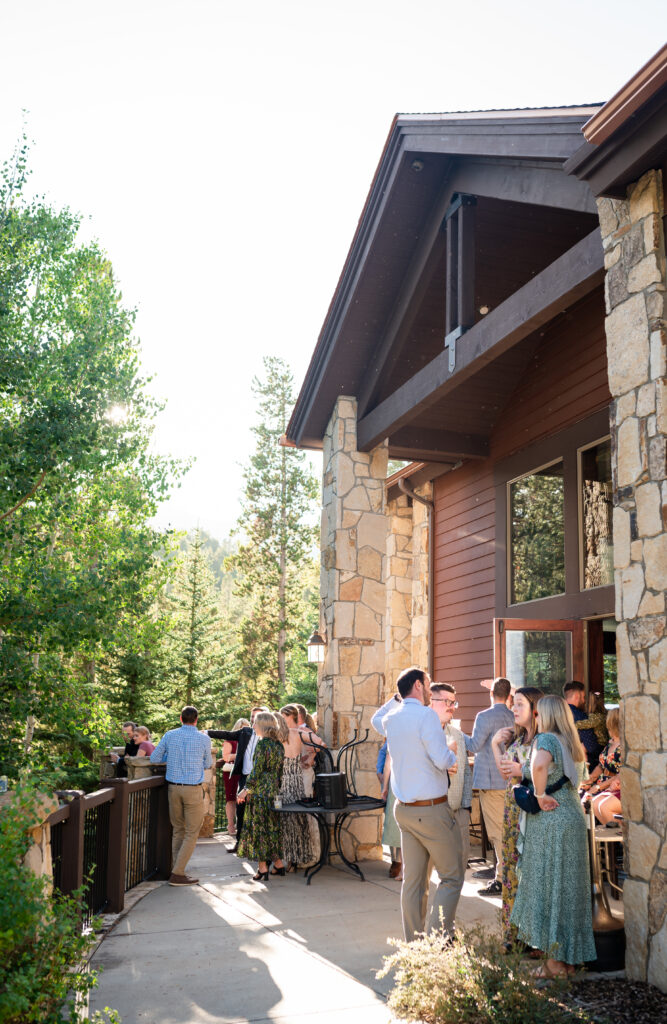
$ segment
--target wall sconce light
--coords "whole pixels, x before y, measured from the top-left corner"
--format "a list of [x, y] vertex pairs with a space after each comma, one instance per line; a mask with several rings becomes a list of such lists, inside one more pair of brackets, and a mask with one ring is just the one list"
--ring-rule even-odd
[[310, 637], [307, 643], [307, 659], [309, 663], [320, 664], [324, 662], [325, 655], [326, 641], [316, 628]]
[[482, 316], [487, 315], [490, 311], [490, 307], [486, 305], [483, 305], [479, 307], [479, 312]]

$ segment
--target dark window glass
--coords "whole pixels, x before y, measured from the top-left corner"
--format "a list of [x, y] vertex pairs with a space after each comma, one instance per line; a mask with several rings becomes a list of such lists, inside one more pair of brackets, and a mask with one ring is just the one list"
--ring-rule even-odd
[[506, 630], [506, 674], [516, 688], [528, 686], [536, 687], [547, 693], [561, 695], [564, 681], [572, 677], [572, 633], [562, 631], [516, 630]]
[[564, 528], [564, 492], [563, 461], [525, 476], [510, 484], [510, 570], [511, 590], [510, 603], [515, 604], [565, 593]]
[[582, 520], [583, 588], [587, 589], [613, 583], [612, 484], [611, 479], [611, 442], [607, 440], [581, 451]]

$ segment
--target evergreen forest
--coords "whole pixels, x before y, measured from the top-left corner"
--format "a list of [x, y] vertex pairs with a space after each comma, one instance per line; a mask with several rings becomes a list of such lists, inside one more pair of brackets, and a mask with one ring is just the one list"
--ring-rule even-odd
[[24, 139], [1, 171], [0, 204], [0, 774], [14, 781], [25, 775], [45, 787], [94, 789], [99, 775], [99, 753], [122, 742], [120, 727], [125, 719], [149, 726], [154, 738], [178, 724], [179, 709], [187, 702], [198, 706], [201, 725], [229, 726], [257, 700], [276, 707], [290, 698], [314, 706], [317, 675], [306, 659], [306, 640], [317, 619], [318, 571], [315, 557], [317, 486], [301, 452], [279, 446], [294, 400], [292, 372], [281, 358], [268, 358], [253, 385], [257, 417], [254, 452], [246, 468], [237, 526], [232, 536], [219, 540], [185, 523], [182, 533], [155, 528], [155, 513], [188, 471], [188, 464], [154, 453], [150, 440], [162, 409], [142, 371], [134, 311], [125, 307], [110, 259], [97, 243], [80, 241], [80, 217], [68, 209], [56, 209], [29, 190], [29, 148]]

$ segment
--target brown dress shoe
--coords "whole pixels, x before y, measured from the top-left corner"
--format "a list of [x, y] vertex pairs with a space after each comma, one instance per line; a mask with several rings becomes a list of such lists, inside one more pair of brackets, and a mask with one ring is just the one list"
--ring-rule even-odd
[[402, 867], [402, 863], [399, 861], [392, 861], [390, 868], [388, 873], [390, 878], [398, 878], [401, 873]]
[[198, 884], [199, 879], [184, 875], [172, 874], [168, 880], [168, 884], [174, 886], [186, 886]]

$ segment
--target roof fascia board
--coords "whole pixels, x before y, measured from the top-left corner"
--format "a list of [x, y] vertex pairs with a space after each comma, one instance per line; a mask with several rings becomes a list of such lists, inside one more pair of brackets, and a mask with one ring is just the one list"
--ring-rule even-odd
[[358, 422], [358, 445], [360, 450], [369, 450], [414, 419], [419, 412], [430, 407], [483, 367], [553, 318], [560, 311], [590, 292], [603, 279], [604, 263], [600, 232], [598, 227], [514, 293], [462, 336], [457, 343], [456, 365], [453, 371], [449, 371], [449, 350], [445, 350]]
[[489, 135], [475, 134], [467, 134], [451, 131], [446, 131], [441, 127], [438, 133], [410, 133], [405, 142], [405, 149], [411, 153], [426, 154], [446, 154], [454, 156], [488, 156], [511, 157], [523, 159], [549, 159], [562, 162], [569, 158], [579, 145], [581, 138], [580, 132], [571, 131], [566, 134], [548, 133], [505, 133]]
[[586, 141], [564, 165], [564, 172], [588, 183], [594, 196], [610, 196], [616, 198], [625, 198], [627, 186], [638, 178], [655, 163], [661, 162], [667, 149], [667, 90], [663, 90], [661, 94], [657, 95], [636, 115], [604, 143], [597, 146]]
[[582, 132], [587, 142], [599, 146], [614, 134], [636, 112], [656, 94], [667, 82], [667, 43], [590, 118], [582, 128]]

